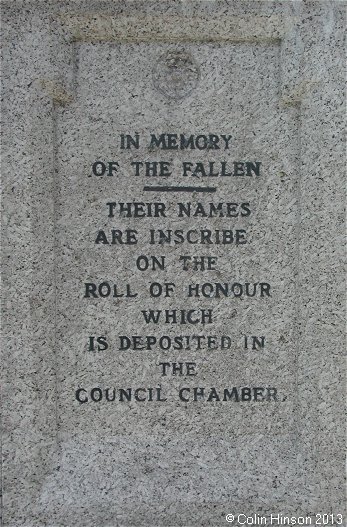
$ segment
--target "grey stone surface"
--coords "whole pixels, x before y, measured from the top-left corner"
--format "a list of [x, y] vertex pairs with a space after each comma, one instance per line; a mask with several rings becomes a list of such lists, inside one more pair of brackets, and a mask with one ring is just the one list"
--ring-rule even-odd
[[[344, 230], [343, 57], [344, 4], [340, 2], [156, 1], [92, 1], [2, 2], [3, 56], [3, 336], [3, 525], [7, 527], [103, 527], [130, 526], [165, 527], [224, 526], [227, 514], [264, 515], [269, 520], [271, 514], [313, 518], [311, 524], [320, 525], [319, 514], [332, 514], [327, 525], [337, 525], [344, 511], [344, 314], [343, 234]], [[230, 336], [231, 349], [119, 350], [119, 335], [191, 335]], [[247, 244], [149, 244], [149, 229], [246, 230]], [[163, 150], [150, 147], [150, 134], [230, 135], [230, 149]], [[277, 388], [277, 398], [261, 401], [191, 400], [179, 398], [181, 388], [215, 387], [223, 400], [223, 389], [251, 387]], [[188, 285], [205, 283], [265, 283], [271, 285], [271, 296], [187, 297]], [[141, 311], [152, 309], [213, 309], [213, 324], [146, 324]], [[207, 205], [211, 203], [247, 203], [251, 214], [234, 218], [197, 216], [187, 218], [177, 216], [178, 202]], [[230, 169], [234, 162], [261, 162], [260, 175], [219, 177], [182, 176], [182, 162], [200, 163], [220, 171], [224, 160]], [[121, 389], [159, 387], [167, 401], [94, 402], [90, 400], [90, 389]], [[107, 202], [164, 202], [168, 216], [136, 218], [118, 214], [108, 218]], [[85, 282], [117, 284], [121, 291], [130, 283], [136, 298], [85, 298]], [[165, 177], [136, 176], [130, 162], [162, 161], [172, 164], [172, 175]], [[111, 229], [136, 229], [137, 245], [95, 244], [100, 229], [110, 238]], [[183, 270], [180, 255], [217, 256], [216, 271]], [[196, 376], [161, 375], [160, 362], [196, 362]], [[139, 271], [135, 262], [140, 254], [166, 257], [165, 270]], [[216, 192], [144, 191], [144, 186], [216, 186]], [[91, 174], [96, 160], [119, 162], [118, 173], [111, 177]], [[153, 282], [176, 284], [172, 297], [151, 298], [148, 289]], [[90, 335], [106, 335], [109, 349], [96, 352], [87, 351]], [[139, 133], [139, 149], [121, 150], [120, 135]], [[245, 349], [244, 336], [265, 336], [264, 349]], [[75, 397], [76, 390], [85, 389], [90, 401], [82, 405]]]

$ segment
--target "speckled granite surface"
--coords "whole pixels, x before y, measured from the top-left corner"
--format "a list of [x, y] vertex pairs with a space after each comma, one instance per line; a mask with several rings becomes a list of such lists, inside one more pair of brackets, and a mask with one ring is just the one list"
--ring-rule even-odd
[[28, 1], [2, 2], [3, 56], [3, 365], [3, 525], [7, 527], [189, 527], [235, 525], [281, 525], [282, 516], [311, 518], [311, 525], [322, 525], [320, 514], [329, 514], [328, 525], [339, 525], [344, 506], [344, 310], [343, 235], [344, 231], [343, 54], [344, 6], [342, 2], [182, 1]]

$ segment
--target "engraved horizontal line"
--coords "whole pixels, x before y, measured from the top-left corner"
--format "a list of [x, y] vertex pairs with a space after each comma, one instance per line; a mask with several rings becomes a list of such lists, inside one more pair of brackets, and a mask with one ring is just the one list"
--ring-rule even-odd
[[143, 190], [146, 191], [172, 192], [214, 192], [216, 191], [216, 187], [204, 187], [184, 186], [144, 186]]

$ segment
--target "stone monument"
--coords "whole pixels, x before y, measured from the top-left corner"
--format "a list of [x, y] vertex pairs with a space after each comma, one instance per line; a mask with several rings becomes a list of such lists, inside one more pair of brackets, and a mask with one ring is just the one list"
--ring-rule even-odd
[[342, 270], [344, 233], [343, 62], [344, 3], [340, 2], [183, 0], [112, 0], [3, 0], [3, 170], [3, 525], [7, 527], [189, 527], [239, 525], [344, 525], [344, 275]]

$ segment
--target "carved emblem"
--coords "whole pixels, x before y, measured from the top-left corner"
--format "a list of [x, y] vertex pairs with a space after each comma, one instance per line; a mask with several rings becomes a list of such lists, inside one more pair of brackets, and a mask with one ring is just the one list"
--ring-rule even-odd
[[185, 52], [172, 51], [167, 53], [160, 57], [153, 71], [153, 79], [156, 89], [168, 97], [175, 99], [180, 99], [188, 95], [196, 86], [200, 78], [200, 72], [198, 64], [194, 60], [191, 55]]

